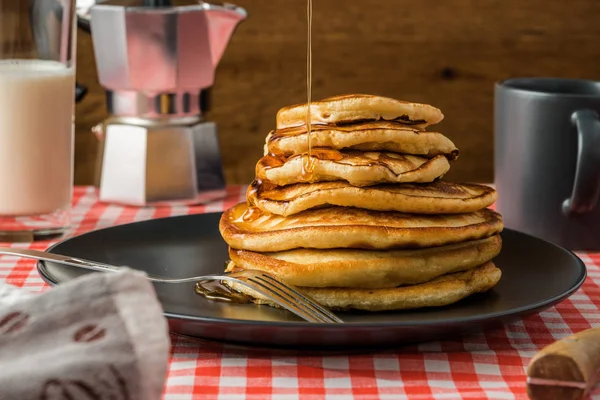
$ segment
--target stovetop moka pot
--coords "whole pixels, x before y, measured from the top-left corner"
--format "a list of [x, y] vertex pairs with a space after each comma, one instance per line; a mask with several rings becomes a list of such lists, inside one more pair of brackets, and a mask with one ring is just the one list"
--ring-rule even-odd
[[215, 81], [215, 71], [238, 24], [247, 17], [245, 10], [232, 4], [217, 5], [191, 0], [168, 1], [162, 0], [111, 0], [91, 4], [79, 3], [80, 26], [89, 24], [93, 42], [99, 82], [106, 90], [106, 103], [110, 117], [102, 123], [96, 132], [101, 139], [100, 161], [98, 165], [98, 181], [100, 201], [139, 206], [163, 203], [197, 204], [225, 196], [225, 184], [215, 123], [204, 120], [203, 114], [207, 107], [208, 94]]

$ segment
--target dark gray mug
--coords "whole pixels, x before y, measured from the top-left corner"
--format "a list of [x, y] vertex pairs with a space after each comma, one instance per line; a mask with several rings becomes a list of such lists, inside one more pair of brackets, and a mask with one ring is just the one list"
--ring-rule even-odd
[[600, 83], [586, 80], [545, 78], [520, 78], [499, 82], [495, 88], [495, 182], [498, 193], [497, 210], [504, 216], [505, 227], [528, 233], [573, 250], [600, 250], [600, 206], [598, 202], [600, 184]]

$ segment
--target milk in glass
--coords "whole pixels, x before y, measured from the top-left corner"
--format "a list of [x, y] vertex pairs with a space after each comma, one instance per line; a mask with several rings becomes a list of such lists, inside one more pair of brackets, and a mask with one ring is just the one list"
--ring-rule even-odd
[[56, 61], [34, 60], [0, 60], [0, 216], [26, 216], [56, 213], [69, 208], [72, 194], [73, 165], [73, 116], [75, 80], [73, 68]]

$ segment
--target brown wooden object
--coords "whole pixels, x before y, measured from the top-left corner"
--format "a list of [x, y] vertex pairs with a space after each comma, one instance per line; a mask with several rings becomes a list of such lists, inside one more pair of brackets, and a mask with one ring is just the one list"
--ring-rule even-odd
[[527, 370], [528, 381], [527, 386], [528, 395], [533, 400], [575, 400], [584, 399], [598, 381], [600, 369], [600, 328], [593, 328], [575, 334], [558, 341], [544, 348], [531, 360]]

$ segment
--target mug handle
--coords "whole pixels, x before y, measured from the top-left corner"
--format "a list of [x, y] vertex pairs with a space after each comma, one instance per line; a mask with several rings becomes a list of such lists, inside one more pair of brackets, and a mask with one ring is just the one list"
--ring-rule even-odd
[[562, 205], [562, 211], [567, 216], [574, 214], [580, 214], [592, 211], [596, 206], [600, 193], [600, 120], [598, 115], [595, 111], [587, 109], [583, 109], [574, 112], [571, 116], [571, 122], [577, 127], [578, 135], [578, 150], [577, 163], [574, 183], [571, 197], [565, 200]]

